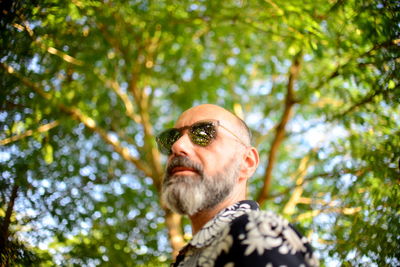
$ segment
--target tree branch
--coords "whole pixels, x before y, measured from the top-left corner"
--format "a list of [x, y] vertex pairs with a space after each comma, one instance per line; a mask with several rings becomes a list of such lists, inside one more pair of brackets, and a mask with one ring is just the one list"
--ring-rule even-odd
[[333, 178], [339, 175], [344, 174], [353, 174], [357, 176], [363, 175], [364, 173], [368, 171], [368, 169], [354, 169], [356, 170], [350, 169], [345, 169], [335, 172], [327, 172], [314, 174], [310, 176], [307, 176], [302, 182], [302, 184], [295, 184], [294, 186], [288, 187], [284, 190], [279, 193], [273, 195], [269, 195], [267, 199], [267, 200], [274, 199], [278, 197], [287, 195], [288, 194], [298, 186], [310, 182], [314, 180], [322, 177], [329, 178]]
[[108, 86], [113, 89], [113, 90], [120, 98], [124, 104], [126, 111], [126, 115], [137, 124], [142, 124], [140, 116], [135, 113], [134, 108], [133, 102], [132, 102], [127, 93], [123, 92], [121, 88], [116, 80], [109, 80], [105, 79], [102, 75], [98, 75], [99, 78]]
[[[89, 129], [94, 132], [100, 135], [100, 136], [104, 141], [112, 146], [116, 152], [120, 154], [124, 159], [132, 163], [147, 176], [153, 177], [153, 172], [145, 162], [141, 161], [132, 155], [127, 147], [124, 147], [119, 141], [114, 139], [105, 131], [101, 128], [97, 126], [95, 121], [90, 117], [82, 113], [78, 108], [74, 107], [70, 107], [65, 105], [61, 103], [54, 103], [58, 108], [65, 113], [71, 115], [72, 118], [77, 120], [85, 125]], [[52, 100], [53, 98], [51, 94], [45, 92], [34, 83], [22, 76], [18, 73], [10, 66], [9, 66], [4, 63], [0, 63], [3, 68], [10, 74], [13, 75], [22, 81], [23, 84], [30, 88], [34, 91], [39, 95], [48, 100]]]
[[[374, 92], [369, 95], [365, 97], [360, 101], [354, 104], [348, 108], [348, 109], [341, 113], [334, 116], [331, 120], [333, 120], [336, 118], [342, 117], [345, 116], [353, 111], [359, 107], [364, 105], [373, 101], [376, 96], [381, 94], [382, 93], [387, 93], [387, 91], [379, 88], [379, 89], [374, 91]], [[396, 84], [398, 85], [394, 88], [393, 87], [393, 91], [398, 88], [400, 87], [400, 84]]]
[[32, 39], [33, 43], [35, 43], [40, 47], [45, 50], [49, 53], [57, 56], [67, 62], [76, 65], [81, 66], [85, 63], [84, 62], [73, 57], [53, 47], [46, 47], [42, 42], [41, 44], [40, 39], [34, 39], [34, 33], [30, 27], [28, 22], [26, 21], [25, 20], [24, 25], [22, 25], [15, 23], [12, 25], [16, 28], [20, 30], [25, 30]]
[[124, 47], [109, 34], [104, 24], [99, 23], [98, 22], [97, 27], [104, 38], [121, 56], [123, 58], [126, 60], [127, 60], [126, 55], [127, 57], [127, 52]]
[[[1, 228], [0, 245], [0, 252], [7, 247], [7, 245], [9, 234], [9, 228], [11, 221], [11, 217], [13, 210], [19, 187], [16, 183], [16, 180], [13, 185], [10, 198], [8, 203], [6, 212], [3, 223]], [[2, 253], [0, 253], [0, 256], [3, 256]]]
[[53, 122], [43, 125], [39, 127], [35, 130], [29, 130], [21, 134], [15, 135], [11, 137], [0, 140], [0, 145], [5, 145], [22, 139], [26, 137], [32, 136], [35, 133], [40, 133], [48, 131], [55, 127], [56, 127], [60, 124], [59, 123], [58, 121], [53, 121]]
[[322, 213], [339, 213], [347, 215], [352, 215], [361, 211], [363, 209], [360, 207], [337, 207], [335, 208], [330, 208], [318, 210], [314, 210], [306, 212], [297, 216], [294, 220], [295, 221], [299, 221], [317, 216]]
[[160, 154], [158, 150], [155, 146], [152, 141], [154, 136], [153, 132], [153, 128], [150, 121], [149, 110], [151, 103], [149, 103], [149, 98], [146, 92], [143, 88], [138, 88], [139, 74], [143, 63], [142, 61], [146, 59], [140, 55], [143, 50], [149, 50], [149, 55], [150, 53], [152, 58], [158, 43], [160, 37], [160, 33], [156, 33], [157, 36], [152, 38], [147, 47], [142, 47], [139, 45], [137, 61], [134, 64], [131, 71], [131, 77], [129, 82], [128, 91], [132, 93], [133, 97], [135, 103], [138, 108], [138, 113], [140, 117], [140, 121], [143, 126], [144, 132], [145, 143], [146, 149], [149, 153], [146, 154], [146, 158], [152, 167], [153, 173], [152, 178], [155, 186], [160, 193], [161, 190], [162, 167], [161, 165]]
[[166, 219], [166, 224], [168, 231], [170, 243], [173, 251], [172, 253], [173, 255], [174, 260], [178, 254], [179, 250], [183, 247], [185, 242], [184, 241], [181, 228], [181, 216], [168, 210], [164, 208], [164, 209], [166, 213], [165, 217]]
[[307, 170], [310, 164], [310, 156], [309, 154], [301, 160], [298, 168], [293, 178], [297, 177], [296, 182], [296, 186], [289, 200], [286, 204], [283, 210], [283, 213], [286, 214], [290, 215], [294, 213], [296, 205], [299, 203], [299, 199], [300, 199], [303, 192], [303, 188], [305, 176], [306, 176]]
[[284, 139], [285, 135], [285, 128], [292, 115], [292, 111], [293, 107], [297, 102], [294, 95], [294, 84], [297, 79], [301, 66], [300, 59], [302, 54], [297, 54], [294, 58], [291, 66], [289, 70], [289, 77], [287, 87], [287, 91], [285, 99], [285, 105], [283, 114], [281, 119], [279, 123], [276, 128], [275, 135], [274, 139], [273, 139], [268, 157], [268, 161], [264, 177], [264, 184], [261, 190], [257, 199], [258, 203], [261, 205], [265, 202], [268, 197], [269, 191], [271, 185], [272, 177], [272, 171], [275, 164], [279, 148]]

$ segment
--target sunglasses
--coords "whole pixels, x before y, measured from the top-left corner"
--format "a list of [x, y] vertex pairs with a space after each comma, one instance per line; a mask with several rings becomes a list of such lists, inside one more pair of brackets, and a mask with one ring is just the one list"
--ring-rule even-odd
[[220, 123], [218, 120], [203, 120], [195, 123], [191, 125], [178, 128], [171, 128], [164, 131], [156, 137], [156, 141], [159, 149], [161, 153], [168, 155], [172, 154], [172, 147], [175, 142], [182, 137], [185, 130], [188, 130], [188, 135], [192, 143], [199, 146], [204, 147], [209, 145], [216, 139], [218, 126], [222, 127], [236, 138], [243, 145], [247, 146], [238, 136], [228, 129], [222, 125]]

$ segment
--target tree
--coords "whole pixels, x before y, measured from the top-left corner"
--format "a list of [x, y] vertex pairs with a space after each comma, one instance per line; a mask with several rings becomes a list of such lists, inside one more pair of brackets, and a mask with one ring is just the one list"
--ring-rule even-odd
[[280, 211], [311, 237], [322, 259], [355, 265], [366, 264], [398, 264], [400, 258], [396, 249], [400, 236], [399, 203], [399, 96], [399, 4], [388, 1], [287, 2], [261, 1], [182, 1], [178, 4], [167, 1], [132, 1], [65, 1], [15, 2], [2, 8], [1, 35], [1, 120], [2, 207], [9, 206], [14, 184], [18, 189], [12, 225], [21, 225], [26, 219], [31, 230], [18, 232], [19, 236], [52, 254], [55, 262], [96, 265], [136, 263], [137, 265], [168, 261], [170, 252], [176, 253], [187, 237], [187, 221], [165, 209], [158, 199], [165, 159], [157, 151], [154, 134], [171, 125], [180, 112], [194, 104], [209, 102], [226, 106], [250, 123], [263, 162], [252, 182], [249, 192], [264, 208]]

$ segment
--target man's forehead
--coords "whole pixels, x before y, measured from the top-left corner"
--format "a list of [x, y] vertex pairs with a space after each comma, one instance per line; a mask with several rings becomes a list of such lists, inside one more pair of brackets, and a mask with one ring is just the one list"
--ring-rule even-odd
[[221, 107], [215, 105], [209, 104], [204, 104], [202, 105], [193, 107], [189, 109], [182, 113], [176, 122], [174, 127], [180, 127], [190, 125], [198, 121], [203, 120], [209, 119], [218, 120], [231, 124], [235, 120], [235, 116], [227, 110]]

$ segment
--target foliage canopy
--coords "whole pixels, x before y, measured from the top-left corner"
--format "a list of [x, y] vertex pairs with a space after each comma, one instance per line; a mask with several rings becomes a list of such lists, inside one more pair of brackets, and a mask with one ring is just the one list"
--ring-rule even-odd
[[399, 265], [398, 245], [400, 241], [400, 129], [399, 87], [400, 41], [400, 4], [395, 1], [324, 1], [271, 1], [128, 1], [50, 0], [1, 2], [0, 79], [2, 93], [0, 97], [0, 168], [1, 264], [33, 264], [102, 265], [124, 266], [129, 263], [148, 266], [168, 262], [171, 255], [189, 238], [187, 221], [163, 208], [158, 199], [165, 159], [157, 151], [153, 135], [171, 125], [180, 112], [198, 103], [216, 103], [229, 109], [245, 119], [254, 133], [254, 145], [259, 149], [262, 162], [250, 185], [249, 195], [260, 202], [263, 209], [271, 209], [283, 214], [311, 238], [323, 264], [362, 265]]

